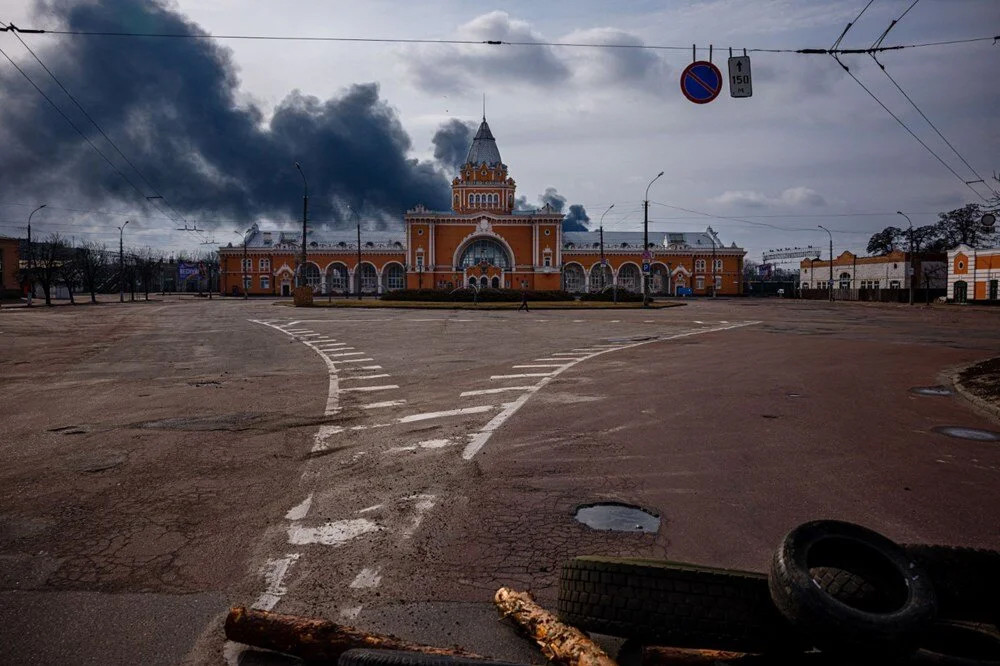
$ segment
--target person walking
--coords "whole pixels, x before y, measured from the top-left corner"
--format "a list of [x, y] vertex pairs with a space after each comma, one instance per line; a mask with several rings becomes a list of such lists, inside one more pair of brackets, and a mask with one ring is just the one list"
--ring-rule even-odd
[[530, 311], [528, 307], [528, 295], [526, 290], [522, 288], [522, 297], [521, 302], [517, 310], [518, 311], [524, 310], [525, 312]]

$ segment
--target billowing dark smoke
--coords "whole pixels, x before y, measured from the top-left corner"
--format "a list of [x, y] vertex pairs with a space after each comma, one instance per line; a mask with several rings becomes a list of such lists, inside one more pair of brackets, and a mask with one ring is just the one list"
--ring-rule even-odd
[[565, 206], [567, 199], [557, 192], [556, 188], [548, 187], [543, 194], [539, 198], [543, 206], [548, 203], [552, 208], [554, 212], [562, 212]]
[[473, 137], [475, 126], [457, 119], [452, 119], [441, 126], [432, 139], [434, 147], [434, 158], [451, 173], [457, 173], [466, 160]]
[[[573, 204], [569, 206], [568, 213], [564, 216], [563, 231], [588, 231], [587, 223], [591, 221], [582, 204]], [[558, 193], [556, 188], [548, 187], [543, 194], [538, 197], [539, 207], [544, 207], [547, 203], [551, 206], [554, 212], [562, 213], [568, 200]], [[526, 196], [520, 196], [515, 199], [515, 210], [531, 210], [537, 208], [529, 205]]]
[[588, 231], [587, 223], [589, 223], [590, 219], [585, 210], [584, 206], [580, 204], [574, 204], [569, 207], [568, 213], [564, 218], [562, 227], [564, 231]]
[[[211, 218], [229, 218], [224, 224], [264, 216], [295, 220], [301, 213], [302, 181], [293, 164], [299, 161], [309, 182], [311, 219], [336, 224], [348, 204], [368, 217], [391, 223], [418, 202], [437, 210], [449, 207], [448, 176], [432, 163], [409, 158], [410, 138], [374, 83], [356, 85], [325, 101], [294, 90], [279, 104], [269, 122], [256, 106], [238, 101], [239, 81], [228, 49], [206, 40], [66, 36], [50, 49], [39, 39], [28, 42], [149, 181], [151, 186], [127, 166], [26, 55], [17, 58], [31, 77], [47, 91], [147, 196], [155, 188], [173, 208], [212, 227]], [[134, 209], [145, 205], [143, 198], [117, 175], [5, 60], [0, 65], [4, 102], [0, 107], [0, 197], [97, 206], [114, 200]], [[59, 22], [75, 30], [186, 33], [205, 31], [173, 10], [157, 3], [126, 0], [100, 0], [84, 3], [59, 2], [46, 6]], [[6, 40], [5, 51], [22, 54], [20, 47]]]

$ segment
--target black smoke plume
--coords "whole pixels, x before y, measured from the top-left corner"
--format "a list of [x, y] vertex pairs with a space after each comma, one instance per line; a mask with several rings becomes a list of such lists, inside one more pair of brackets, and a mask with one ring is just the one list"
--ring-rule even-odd
[[456, 119], [452, 119], [440, 127], [433, 137], [432, 142], [434, 146], [434, 158], [450, 173], [457, 173], [466, 160], [474, 135], [475, 125]]
[[[568, 213], [564, 216], [563, 225], [563, 231], [587, 231], [590, 219], [583, 205], [579, 204], [571, 204], [568, 209]], [[556, 188], [548, 187], [543, 194], [538, 197], [539, 204], [538, 208], [550, 205], [554, 212], [561, 213], [566, 208], [567, 198], [559, 194]], [[515, 199], [515, 209], [523, 211], [537, 209], [529, 204], [526, 196], [520, 196]]]
[[[309, 182], [311, 219], [334, 226], [345, 216], [347, 205], [384, 224], [398, 224], [404, 210], [420, 203], [437, 210], [449, 208], [449, 177], [434, 164], [410, 158], [410, 138], [374, 83], [358, 84], [325, 101], [294, 90], [277, 107], [269, 120], [257, 106], [240, 101], [240, 82], [229, 50], [210, 40], [69, 36], [55, 39], [24, 37], [27, 42], [149, 181], [150, 186], [123, 161], [19, 45], [5, 39], [4, 48], [141, 190], [141, 195], [116, 174], [8, 63], [0, 60], [0, 87], [5, 101], [0, 106], [0, 199], [48, 201], [76, 208], [103, 207], [110, 202], [156, 214], [143, 199], [155, 190], [176, 210], [210, 228], [214, 217], [229, 224], [268, 215], [278, 220], [295, 220], [301, 215], [302, 181], [294, 166], [299, 161]], [[204, 30], [164, 4], [126, 0], [100, 0], [84, 3], [57, 2], [43, 6], [42, 23], [87, 31], [174, 33], [200, 33]]]

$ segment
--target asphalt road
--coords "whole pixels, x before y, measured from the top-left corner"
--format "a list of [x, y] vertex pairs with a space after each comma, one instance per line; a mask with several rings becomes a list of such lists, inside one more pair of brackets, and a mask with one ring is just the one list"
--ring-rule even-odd
[[[222, 640], [220, 617], [231, 603], [327, 617], [429, 643], [457, 643], [492, 656], [539, 662], [540, 658], [495, 617], [488, 601], [499, 584], [531, 589], [544, 603], [553, 601], [560, 562], [575, 554], [643, 555], [762, 570], [782, 534], [804, 520], [825, 517], [859, 521], [896, 539], [1000, 547], [992, 508], [1000, 504], [1000, 444], [947, 438], [931, 428], [950, 425], [1000, 429], [957, 397], [919, 397], [909, 388], [943, 383], [946, 370], [1000, 353], [1000, 312], [961, 308], [914, 308], [784, 301], [702, 300], [666, 310], [494, 312], [397, 310], [292, 309], [269, 302], [167, 298], [161, 302], [0, 311], [0, 394], [5, 398], [0, 424], [0, 636], [10, 663], [112, 663], [274, 663]], [[572, 520], [578, 504], [611, 499], [646, 506], [664, 519], [657, 534], [598, 533]]]

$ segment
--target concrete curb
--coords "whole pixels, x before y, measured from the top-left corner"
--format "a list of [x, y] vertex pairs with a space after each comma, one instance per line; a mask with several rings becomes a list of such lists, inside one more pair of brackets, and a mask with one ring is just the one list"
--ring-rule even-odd
[[[329, 304], [317, 302], [307, 306], [296, 306], [291, 302], [277, 302], [272, 304], [280, 306], [337, 309], [382, 309], [387, 310], [400, 309], [454, 311], [458, 310], [469, 311], [483, 310], [498, 311], [516, 311], [518, 303], [502, 302], [491, 302], [474, 305], [467, 303], [423, 304], [419, 302], [392, 302], [386, 304], [373, 300], [359, 304]], [[685, 302], [655, 303], [644, 309], [639, 304], [599, 305], [577, 305], [569, 306], [547, 305], [543, 302], [529, 302], [530, 312], [539, 311], [563, 311], [568, 312], [584, 310], [601, 310], [611, 312], [654, 310], [685, 306]]]
[[980, 397], [974, 393], [960, 381], [959, 376], [967, 369], [980, 364], [993, 360], [993, 357], [976, 361], [957, 368], [949, 370], [945, 375], [960, 396], [993, 421], [1000, 423], [1000, 406]]

